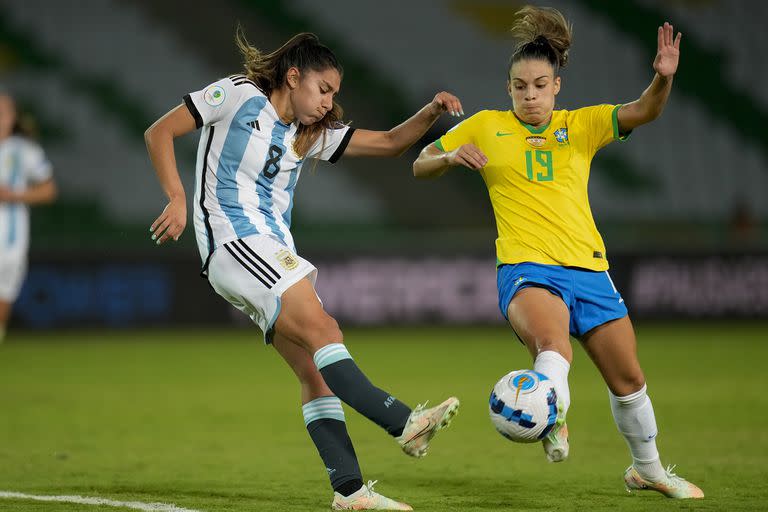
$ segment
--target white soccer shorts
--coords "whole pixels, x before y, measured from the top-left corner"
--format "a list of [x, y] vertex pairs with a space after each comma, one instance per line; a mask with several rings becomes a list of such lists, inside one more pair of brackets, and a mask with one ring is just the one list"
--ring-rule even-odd
[[26, 275], [27, 265], [26, 256], [26, 252], [20, 251], [4, 252], [0, 249], [0, 300], [13, 303], [17, 298]]
[[228, 242], [217, 248], [210, 261], [208, 269], [208, 279], [215, 291], [234, 306], [249, 316], [262, 331], [265, 343], [271, 343], [273, 327], [281, 309], [281, 296], [291, 286], [307, 276], [314, 286], [317, 270], [310, 262], [297, 255], [273, 237], [266, 235], [253, 235], [245, 238]]

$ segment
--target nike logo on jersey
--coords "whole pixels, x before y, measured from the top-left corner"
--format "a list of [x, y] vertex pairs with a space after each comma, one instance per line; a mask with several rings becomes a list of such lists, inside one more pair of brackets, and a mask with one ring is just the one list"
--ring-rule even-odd
[[255, 130], [260, 131], [260, 126], [258, 120], [253, 120], [255, 121], [251, 121], [247, 122], [247, 125], [251, 127], [253, 129], [257, 129]]
[[497, 131], [496, 135], [497, 137], [501, 137], [505, 136], [514, 135], [514, 132], [505, 132]]

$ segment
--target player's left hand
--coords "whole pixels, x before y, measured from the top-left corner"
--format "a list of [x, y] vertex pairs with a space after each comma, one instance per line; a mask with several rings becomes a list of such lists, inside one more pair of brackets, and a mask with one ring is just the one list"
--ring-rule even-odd
[[663, 26], [658, 28], [658, 33], [657, 37], [658, 47], [656, 56], [653, 63], [654, 70], [662, 77], [671, 77], [676, 71], [678, 66], [680, 51], [680, 44], [682, 33], [678, 32], [673, 41], [674, 32], [673, 27], [670, 23], [665, 22]]
[[431, 102], [431, 106], [435, 114], [439, 115], [445, 112], [449, 112], [452, 116], [457, 117], [464, 115], [463, 108], [460, 101], [457, 97], [450, 93], [444, 91], [438, 93]]
[[0, 203], [7, 202], [12, 202], [16, 201], [16, 196], [14, 192], [10, 188], [6, 187], [0, 187]]

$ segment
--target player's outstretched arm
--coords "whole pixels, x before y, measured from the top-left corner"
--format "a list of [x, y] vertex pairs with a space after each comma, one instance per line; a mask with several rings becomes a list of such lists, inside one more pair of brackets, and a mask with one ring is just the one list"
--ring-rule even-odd
[[399, 156], [419, 140], [443, 113], [448, 112], [454, 116], [463, 115], [463, 109], [459, 100], [456, 96], [446, 92], [439, 92], [433, 100], [409, 119], [388, 131], [375, 131], [360, 129], [355, 131], [344, 154], [348, 156], [375, 156], [379, 157], [394, 156]]
[[35, 205], [51, 203], [56, 199], [58, 192], [56, 182], [51, 178], [44, 181], [31, 185], [21, 192], [17, 192], [7, 187], [0, 187], [0, 203], [6, 202], [11, 203], [23, 203], [29, 205]]
[[650, 85], [637, 100], [622, 106], [617, 113], [617, 118], [620, 132], [625, 133], [641, 125], [656, 119], [662, 112], [670, 94], [674, 75], [678, 67], [680, 51], [680, 44], [682, 35], [679, 31], [673, 39], [674, 31], [673, 26], [666, 21], [663, 26], [658, 28], [657, 35], [658, 49], [652, 66], [656, 73]]
[[173, 142], [174, 138], [184, 135], [196, 129], [195, 120], [186, 106], [182, 104], [167, 113], [146, 130], [144, 137], [151, 161], [161, 185], [169, 201], [161, 214], [151, 225], [152, 238], [159, 245], [170, 239], [177, 240], [182, 233], [186, 225], [186, 201], [185, 192], [177, 168]]
[[454, 150], [449, 152], [444, 152], [433, 143], [425, 147], [413, 164], [413, 168], [414, 176], [421, 178], [428, 178], [441, 176], [452, 166], [462, 165], [470, 169], [477, 170], [485, 166], [488, 160], [482, 151], [473, 144], [465, 144]]

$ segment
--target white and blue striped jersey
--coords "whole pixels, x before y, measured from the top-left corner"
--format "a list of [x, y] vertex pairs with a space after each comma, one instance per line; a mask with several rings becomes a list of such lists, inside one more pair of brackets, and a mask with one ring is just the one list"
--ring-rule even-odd
[[294, 191], [304, 162], [311, 157], [334, 163], [345, 150], [354, 130], [342, 124], [338, 129], [327, 129], [303, 159], [293, 151], [293, 143], [298, 127], [297, 122], [287, 124], [281, 121], [275, 109], [261, 90], [243, 75], [234, 75], [218, 81], [201, 90], [184, 96], [184, 102], [202, 131], [197, 156], [194, 208], [194, 223], [198, 245], [202, 259], [206, 261], [215, 249], [225, 243], [254, 234], [272, 235], [295, 253], [296, 249], [290, 230]]
[[[16, 192], [22, 192], [31, 185], [46, 181], [52, 177], [52, 167], [40, 146], [24, 137], [12, 136], [0, 141], [0, 187], [8, 188]], [[29, 242], [29, 210], [27, 205], [19, 202], [10, 203], [0, 202], [0, 253], [7, 253], [26, 252]]]

